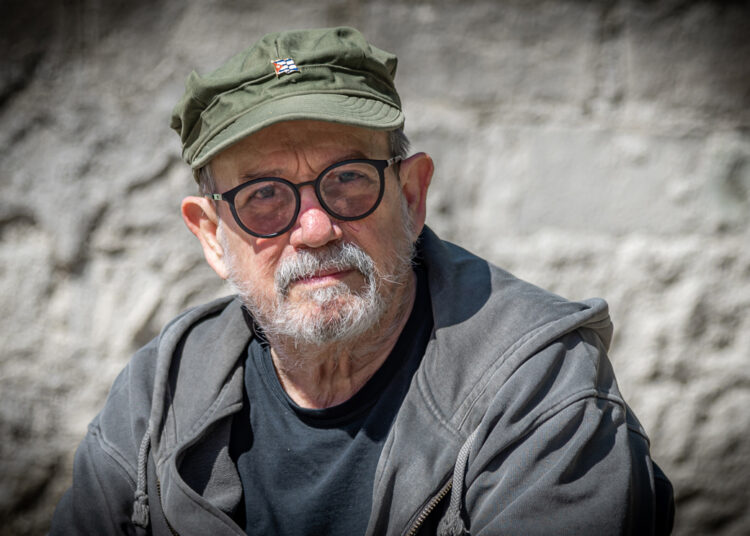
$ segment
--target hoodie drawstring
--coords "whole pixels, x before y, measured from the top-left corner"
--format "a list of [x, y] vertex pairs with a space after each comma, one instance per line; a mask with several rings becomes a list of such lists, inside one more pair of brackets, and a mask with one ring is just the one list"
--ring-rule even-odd
[[438, 535], [443, 536], [464, 536], [467, 532], [461, 514], [462, 499], [465, 473], [468, 460], [469, 452], [477, 435], [478, 429], [475, 429], [462, 446], [458, 454], [453, 474], [450, 504], [438, 527]]
[[133, 513], [131, 519], [134, 525], [137, 525], [143, 528], [147, 528], [149, 521], [149, 510], [147, 488], [147, 459], [150, 446], [150, 430], [147, 429], [142, 439], [139, 451], [137, 465], [137, 486], [134, 494]]

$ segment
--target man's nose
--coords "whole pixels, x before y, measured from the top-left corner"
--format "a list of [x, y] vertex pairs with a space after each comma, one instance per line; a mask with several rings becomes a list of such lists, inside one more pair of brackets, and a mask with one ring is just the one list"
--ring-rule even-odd
[[341, 228], [336, 220], [326, 212], [319, 202], [312, 185], [300, 188], [300, 210], [297, 221], [291, 231], [290, 242], [294, 247], [303, 247], [314, 248], [321, 247], [330, 242], [340, 239], [343, 234]]

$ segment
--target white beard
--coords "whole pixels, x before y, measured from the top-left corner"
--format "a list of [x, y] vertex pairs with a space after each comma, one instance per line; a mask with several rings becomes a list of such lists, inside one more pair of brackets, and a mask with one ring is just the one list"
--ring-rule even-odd
[[[308, 344], [321, 345], [351, 340], [376, 327], [388, 308], [401, 305], [393, 303], [399, 287], [407, 282], [411, 271], [414, 247], [410, 239], [411, 223], [406, 210], [402, 236], [394, 238], [394, 251], [383, 271], [379, 270], [370, 256], [357, 245], [350, 243], [339, 243], [312, 250], [301, 250], [293, 257], [282, 260], [276, 270], [273, 298], [266, 299], [253, 282], [239, 276], [237, 260], [228, 248], [221, 231], [218, 237], [223, 245], [229, 274], [227, 280], [249, 310], [269, 340], [281, 338], [291, 342], [296, 346]], [[365, 285], [356, 292], [343, 282], [320, 288], [298, 291], [296, 303], [289, 300], [289, 287], [295, 280], [329, 269], [344, 270], [354, 269], [362, 275]]]

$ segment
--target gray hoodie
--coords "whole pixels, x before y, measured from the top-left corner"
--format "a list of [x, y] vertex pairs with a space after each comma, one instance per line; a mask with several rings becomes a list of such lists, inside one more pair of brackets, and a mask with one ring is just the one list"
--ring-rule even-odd
[[[375, 476], [372, 510], [367, 534], [540, 534], [668, 534], [673, 523], [672, 485], [650, 458], [647, 434], [620, 395], [607, 354], [612, 332], [606, 303], [597, 299], [574, 303], [530, 285], [458, 247], [440, 240], [427, 228], [420, 239], [420, 255], [427, 272], [435, 326], [423, 358], [384, 445]], [[242, 407], [244, 355], [251, 335], [237, 298], [228, 297], [188, 311], [171, 322], [156, 339], [137, 352], [115, 382], [102, 412], [94, 419], [76, 454], [73, 484], [56, 509], [51, 534], [180, 534], [243, 535], [229, 515], [242, 499], [241, 482], [228, 451], [232, 417]]]

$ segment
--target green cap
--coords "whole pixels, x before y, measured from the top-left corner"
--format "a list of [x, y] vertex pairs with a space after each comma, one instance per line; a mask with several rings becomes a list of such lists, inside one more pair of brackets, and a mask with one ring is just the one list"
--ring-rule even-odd
[[185, 94], [173, 111], [171, 126], [181, 137], [183, 159], [195, 170], [206, 164], [215, 155], [243, 138], [272, 124], [290, 120], [320, 120], [379, 130], [394, 130], [403, 126], [404, 120], [399, 97], [393, 82], [398, 59], [394, 55], [369, 44], [361, 33], [353, 28], [340, 28], [288, 31], [265, 35], [254, 45], [233, 57], [213, 73], [203, 77], [194, 72], [187, 78]]

